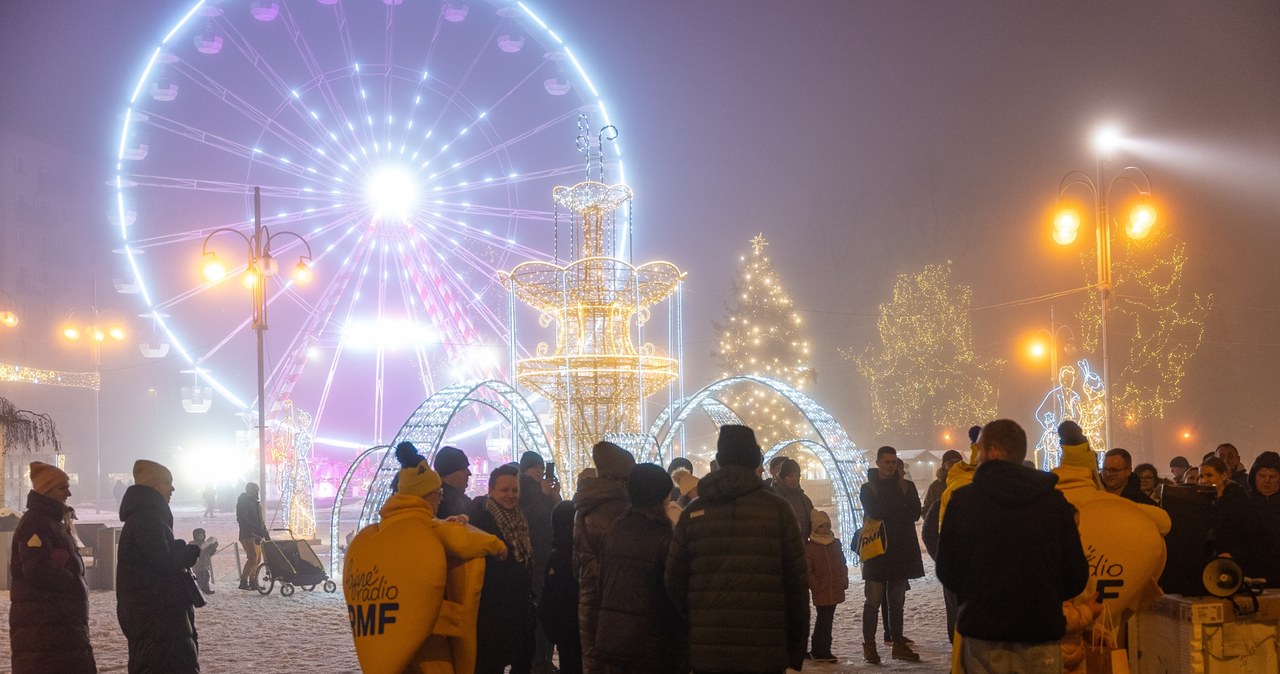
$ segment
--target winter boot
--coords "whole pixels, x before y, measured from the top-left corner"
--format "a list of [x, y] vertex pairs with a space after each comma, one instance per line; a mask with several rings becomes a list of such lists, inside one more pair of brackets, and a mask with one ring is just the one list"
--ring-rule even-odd
[[238, 588], [240, 590], [249, 590], [251, 589], [247, 580], [245, 579], [241, 579]]
[[904, 641], [899, 640], [893, 644], [891, 654], [892, 659], [915, 662], [920, 660], [920, 656], [912, 650], [911, 646]]
[[877, 664], [881, 662], [881, 658], [878, 653], [876, 645], [873, 640], [872, 642], [865, 642], [863, 648], [864, 660], [869, 663], [873, 664]]

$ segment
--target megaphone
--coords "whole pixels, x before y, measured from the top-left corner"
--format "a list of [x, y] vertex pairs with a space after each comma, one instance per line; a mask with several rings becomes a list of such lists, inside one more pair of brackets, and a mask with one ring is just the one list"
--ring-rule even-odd
[[1229, 557], [1219, 556], [1210, 561], [1204, 568], [1202, 575], [1202, 582], [1207, 592], [1211, 595], [1223, 598], [1233, 596], [1241, 587], [1244, 581], [1242, 568], [1238, 563]]

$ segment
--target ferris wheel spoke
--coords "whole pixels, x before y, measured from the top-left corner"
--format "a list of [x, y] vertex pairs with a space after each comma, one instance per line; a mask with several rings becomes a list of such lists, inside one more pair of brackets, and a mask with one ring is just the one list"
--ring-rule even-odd
[[[446, 169], [433, 174], [432, 178], [451, 173], [458, 169], [470, 166], [483, 159], [506, 152], [520, 143], [535, 137], [544, 132], [555, 127], [570, 118], [576, 118], [580, 112], [576, 110], [572, 110], [554, 119], [537, 125], [500, 143], [489, 146], [483, 151], [464, 160], [456, 162]], [[433, 162], [440, 154], [427, 161]], [[583, 170], [582, 165], [578, 165], [577, 171]]]
[[[315, 135], [322, 139], [317, 143], [303, 137], [281, 123], [277, 114], [269, 114], [259, 109], [202, 71], [182, 61], [175, 64], [175, 69], [182, 73], [194, 84], [206, 90], [232, 111], [253, 123], [256, 127], [271, 135], [302, 156], [311, 157], [315, 147], [328, 141], [322, 132], [324, 127], [315, 124], [316, 120], [294, 108], [290, 107]], [[294, 100], [287, 91], [284, 97], [290, 101]]]
[[[403, 253], [402, 263], [405, 268], [411, 270], [411, 283], [432, 326], [441, 337], [441, 341], [450, 362], [460, 362], [468, 356], [460, 346], [480, 344], [480, 339], [469, 317], [457, 300], [454, 290], [454, 284], [441, 275], [437, 266], [431, 262], [426, 251], [421, 246], [423, 237], [413, 237]], [[456, 339], [449, 337], [455, 335]]]

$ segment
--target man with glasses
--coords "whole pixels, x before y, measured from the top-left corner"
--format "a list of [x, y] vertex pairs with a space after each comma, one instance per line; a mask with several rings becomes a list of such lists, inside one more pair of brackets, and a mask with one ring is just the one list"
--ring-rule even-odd
[[1143, 492], [1138, 477], [1132, 472], [1132, 459], [1130, 453], [1122, 448], [1114, 448], [1106, 452], [1100, 476], [1106, 491], [1121, 496], [1137, 503], [1153, 506], [1157, 504]]

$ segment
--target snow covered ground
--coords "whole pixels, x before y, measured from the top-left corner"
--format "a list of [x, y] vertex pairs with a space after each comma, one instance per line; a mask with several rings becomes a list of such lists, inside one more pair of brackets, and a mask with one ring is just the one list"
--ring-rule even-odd
[[[276, 591], [268, 596], [237, 590], [233, 556], [228, 552], [215, 557], [215, 594], [208, 598], [208, 605], [195, 613], [200, 637], [202, 671], [213, 674], [250, 672], [323, 674], [360, 671], [351, 640], [341, 588], [335, 593], [297, 591], [292, 597], [283, 597]], [[854, 568], [848, 600], [837, 609], [833, 649], [842, 662], [831, 664], [807, 663], [805, 671], [837, 673], [866, 671], [947, 672], [950, 654], [946, 633], [941, 586], [932, 575], [930, 561], [925, 562], [930, 575], [913, 583], [907, 598], [905, 628], [922, 660], [916, 664], [890, 660], [887, 646], [879, 645], [883, 663], [875, 666], [863, 662], [861, 655], [861, 627], [862, 585]], [[115, 618], [115, 592], [91, 592], [90, 621], [92, 639], [100, 672], [126, 672], [127, 648]], [[234, 515], [226, 512], [209, 519], [201, 518], [201, 509], [179, 507], [175, 515], [175, 530], [187, 538], [194, 527], [202, 527], [226, 545], [236, 538]], [[8, 592], [0, 592], [0, 612], [7, 628], [0, 633], [0, 672], [9, 672]], [[81, 512], [82, 520], [119, 524], [109, 513], [97, 514]], [[328, 548], [317, 547], [317, 552], [327, 561]]]

